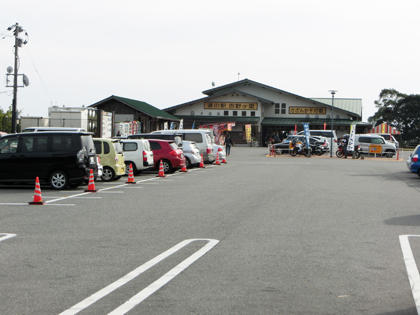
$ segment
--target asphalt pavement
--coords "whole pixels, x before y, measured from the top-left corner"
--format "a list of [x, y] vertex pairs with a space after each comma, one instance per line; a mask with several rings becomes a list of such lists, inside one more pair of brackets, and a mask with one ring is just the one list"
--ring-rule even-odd
[[226, 165], [196, 169], [158, 179], [154, 173], [136, 175], [137, 185], [125, 185], [126, 177], [111, 183], [96, 182], [98, 193], [84, 193], [85, 187], [59, 192], [43, 187], [42, 194], [46, 204], [42, 206], [25, 205], [32, 199], [33, 187], [0, 187], [0, 314], [103, 314], [107, 313], [154, 314], [416, 314], [416, 287], [411, 288], [408, 275], [415, 284], [416, 259], [420, 262], [420, 238], [400, 235], [420, 235], [420, 177], [408, 172], [405, 162], [388, 159], [363, 160], [295, 157], [285, 156], [275, 158], [265, 157], [266, 149], [234, 147]]

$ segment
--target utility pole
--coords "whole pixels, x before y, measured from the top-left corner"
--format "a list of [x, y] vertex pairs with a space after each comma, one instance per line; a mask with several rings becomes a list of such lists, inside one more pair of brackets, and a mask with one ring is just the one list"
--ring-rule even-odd
[[13, 34], [15, 38], [14, 53], [14, 68], [8, 67], [7, 72], [8, 72], [7, 77], [7, 83], [6, 87], [12, 87], [8, 85], [8, 78], [13, 71], [13, 90], [12, 113], [12, 128], [11, 132], [16, 134], [17, 116], [17, 91], [18, 87], [21, 87], [29, 85], [29, 81], [26, 75], [22, 74], [23, 82], [23, 86], [18, 86], [18, 63], [19, 59], [18, 52], [18, 48], [23, 45], [27, 44], [27, 39], [24, 40], [19, 37], [20, 32], [25, 32], [25, 35], [28, 36], [27, 32], [17, 23], [7, 28], [8, 32], [13, 30]]

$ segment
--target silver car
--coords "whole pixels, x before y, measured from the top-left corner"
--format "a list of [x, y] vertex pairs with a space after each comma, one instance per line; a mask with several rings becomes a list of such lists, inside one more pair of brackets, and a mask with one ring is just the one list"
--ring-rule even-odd
[[182, 149], [185, 157], [186, 163], [187, 168], [198, 165], [201, 161], [201, 158], [200, 151], [197, 146], [195, 142], [191, 141], [183, 140], [182, 143]]
[[381, 150], [375, 154], [382, 155], [392, 158], [396, 152], [396, 148], [395, 144], [386, 141], [382, 136], [369, 134], [356, 134], [355, 139], [355, 145], [360, 145], [360, 152], [366, 154], [371, 153], [375, 153], [374, 150], [376, 148]]

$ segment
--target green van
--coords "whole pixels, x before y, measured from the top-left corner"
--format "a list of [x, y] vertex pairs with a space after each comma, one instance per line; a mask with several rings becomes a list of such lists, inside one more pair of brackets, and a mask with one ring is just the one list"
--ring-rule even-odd
[[101, 157], [100, 158], [100, 162], [103, 167], [102, 181], [110, 181], [119, 179], [123, 175], [125, 174], [125, 166], [123, 154], [122, 147], [119, 140], [113, 139], [97, 138], [93, 138], [94, 143], [97, 156]]

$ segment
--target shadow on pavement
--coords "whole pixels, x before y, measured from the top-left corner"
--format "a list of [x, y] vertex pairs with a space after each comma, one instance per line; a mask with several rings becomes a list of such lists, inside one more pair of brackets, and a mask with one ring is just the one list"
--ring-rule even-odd
[[389, 225], [395, 225], [414, 226], [420, 226], [420, 214], [418, 215], [414, 215], [398, 217], [394, 217], [386, 220], [384, 222]]
[[400, 181], [404, 182], [407, 186], [415, 188], [420, 188], [420, 178], [417, 174], [412, 173], [407, 170], [408, 171], [402, 171], [390, 173], [378, 173], [358, 174], [354, 174], [349, 176], [362, 177], [382, 177], [384, 180], [389, 181]]
[[378, 315], [409, 315], [413, 314], [412, 315], [416, 314], [417, 315], [417, 312], [415, 307], [411, 307], [411, 308], [394, 311], [387, 312], [375, 314]]

